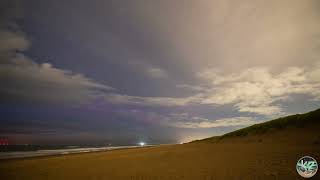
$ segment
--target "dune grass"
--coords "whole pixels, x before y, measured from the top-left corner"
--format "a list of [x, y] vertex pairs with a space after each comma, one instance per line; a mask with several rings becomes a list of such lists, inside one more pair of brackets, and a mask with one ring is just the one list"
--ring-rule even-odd
[[302, 128], [308, 124], [312, 123], [312, 122], [316, 123], [320, 123], [320, 109], [304, 114], [298, 114], [280, 118], [262, 123], [253, 125], [248, 127], [231, 132], [221, 136], [221, 138], [231, 137], [238, 136], [245, 136], [251, 134], [262, 134], [274, 129], [283, 129], [289, 127], [295, 127]]
[[251, 126], [234, 131], [220, 136], [216, 136], [200, 140], [192, 141], [195, 142], [212, 141], [216, 142], [226, 138], [237, 137], [244, 137], [250, 135], [257, 135], [264, 134], [270, 131], [277, 130], [283, 130], [283, 129], [291, 127], [302, 128], [310, 124], [319, 124], [320, 122], [320, 109], [317, 109], [317, 110], [309, 112], [304, 114], [300, 114], [292, 115], [268, 121], [263, 123], [255, 124]]

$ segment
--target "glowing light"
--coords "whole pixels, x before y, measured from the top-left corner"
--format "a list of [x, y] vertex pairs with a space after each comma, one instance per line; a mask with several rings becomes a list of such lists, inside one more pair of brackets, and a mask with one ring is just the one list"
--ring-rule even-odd
[[140, 142], [139, 144], [140, 146], [144, 146], [145, 144], [145, 142]]

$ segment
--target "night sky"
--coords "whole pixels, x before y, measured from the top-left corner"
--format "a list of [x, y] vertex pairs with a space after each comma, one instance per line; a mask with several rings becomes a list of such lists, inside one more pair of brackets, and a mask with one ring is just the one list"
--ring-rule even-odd
[[150, 144], [167, 143], [178, 143], [218, 135], [260, 122], [291, 114], [306, 112], [320, 107], [320, 0], [270, 0], [266, 1], [254, 0], [237, 1], [219, 0], [89, 0], [30, 0], [26, 1], [2, 0], [0, 4], [0, 137], [9, 139], [11, 143], [45, 144], [88, 144], [92, 143], [133, 144], [143, 141]]

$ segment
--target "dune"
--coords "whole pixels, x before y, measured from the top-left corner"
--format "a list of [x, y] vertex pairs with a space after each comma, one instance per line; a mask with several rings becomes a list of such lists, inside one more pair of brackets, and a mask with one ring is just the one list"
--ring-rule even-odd
[[[304, 114], [300, 114], [277, 119], [238, 130], [218, 137], [214, 137], [179, 145], [163, 145], [159, 146], [116, 150], [101, 152], [43, 157], [8, 160], [4, 160], [0, 162], [0, 179], [37, 179], [41, 180], [46, 179], [102, 179], [115, 180], [119, 179], [142, 180], [149, 180], [186, 179], [195, 180], [234, 179], [303, 179], [297, 174], [295, 166], [298, 159], [303, 156], [307, 155], [311, 156], [320, 161], [320, 109]], [[312, 179], [319, 179], [319, 173]]]

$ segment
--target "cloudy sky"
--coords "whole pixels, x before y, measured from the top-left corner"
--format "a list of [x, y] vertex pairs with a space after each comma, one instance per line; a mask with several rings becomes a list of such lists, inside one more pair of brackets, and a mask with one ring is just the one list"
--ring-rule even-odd
[[316, 0], [271, 0], [267, 1], [253, 0], [238, 1], [220, 0], [160, 0], [105, 0], [69, 0], [65, 1], [37, 0], [24, 1], [5, 0], [0, 3], [1, 10], [0, 25], [0, 137], [8, 138], [12, 143], [37, 143], [48, 144], [71, 143], [99, 143], [132, 144], [142, 141], [149, 143], [177, 143], [217, 135], [277, 117], [314, 110], [320, 107], [320, 2]]

